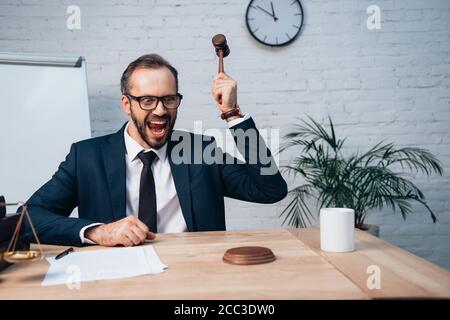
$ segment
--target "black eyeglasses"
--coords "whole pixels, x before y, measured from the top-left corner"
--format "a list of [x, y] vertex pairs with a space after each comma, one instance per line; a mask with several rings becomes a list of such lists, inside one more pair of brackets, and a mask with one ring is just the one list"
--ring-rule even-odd
[[128, 97], [138, 102], [141, 109], [148, 111], [156, 108], [160, 101], [162, 102], [164, 107], [168, 109], [177, 109], [179, 106], [183, 97], [181, 94], [177, 93], [176, 94], [163, 96], [160, 97], [156, 96], [134, 96], [130, 94], [124, 94]]

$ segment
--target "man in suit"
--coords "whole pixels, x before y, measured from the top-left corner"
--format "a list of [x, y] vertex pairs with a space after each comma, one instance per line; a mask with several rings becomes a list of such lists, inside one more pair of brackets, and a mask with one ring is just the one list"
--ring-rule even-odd
[[[130, 63], [121, 77], [122, 107], [129, 117], [128, 121], [117, 133], [73, 143], [69, 153], [50, 180], [34, 193], [26, 203], [39, 237], [43, 243], [78, 246], [88, 244], [133, 246], [141, 244], [147, 239], [154, 239], [157, 232], [175, 232], [225, 230], [224, 196], [259, 203], [274, 203], [284, 198], [287, 193], [286, 183], [275, 166], [275, 171], [264, 174], [263, 170], [274, 165], [273, 158], [260, 136], [251, 117], [242, 114], [237, 104], [237, 82], [223, 72], [214, 77], [212, 92], [224, 119], [228, 124], [245, 162], [239, 161], [222, 152], [212, 138], [173, 130], [182, 95], [178, 93], [178, 75], [176, 69], [157, 54], [147, 54]], [[200, 153], [210, 150], [210, 159], [193, 160], [198, 153], [193, 142], [200, 140]], [[238, 143], [238, 132], [253, 132], [257, 140], [246, 139]], [[68, 218], [75, 207], [78, 207], [79, 218]], [[31, 235], [30, 225], [26, 224], [24, 234]], [[261, 153], [268, 156], [269, 162], [262, 163]]]

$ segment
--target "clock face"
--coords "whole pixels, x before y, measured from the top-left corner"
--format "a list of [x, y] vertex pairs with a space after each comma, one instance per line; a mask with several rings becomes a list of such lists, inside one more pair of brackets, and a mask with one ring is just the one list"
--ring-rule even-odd
[[247, 8], [246, 17], [247, 28], [256, 40], [268, 46], [282, 46], [291, 43], [298, 35], [303, 23], [303, 12], [301, 4], [299, 0], [252, 0]]

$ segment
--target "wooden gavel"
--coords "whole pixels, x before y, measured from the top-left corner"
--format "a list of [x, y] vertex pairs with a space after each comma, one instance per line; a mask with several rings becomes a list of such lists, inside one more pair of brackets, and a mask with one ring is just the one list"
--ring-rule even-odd
[[217, 34], [212, 38], [212, 42], [214, 47], [216, 51], [216, 53], [219, 58], [218, 72], [224, 72], [224, 69], [223, 58], [228, 56], [230, 52], [230, 50], [227, 44], [226, 37], [222, 34]]

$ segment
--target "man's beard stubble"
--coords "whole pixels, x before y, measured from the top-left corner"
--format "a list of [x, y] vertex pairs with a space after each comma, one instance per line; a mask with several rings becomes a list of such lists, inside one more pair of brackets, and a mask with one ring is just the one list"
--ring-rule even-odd
[[[167, 115], [163, 117], [152, 117], [152, 114], [150, 113], [145, 117], [144, 122], [140, 122], [134, 115], [133, 111], [131, 111], [130, 115], [133, 122], [140, 136], [147, 144], [147, 145], [156, 150], [164, 146], [166, 142], [170, 140], [172, 133], [176, 120], [176, 114], [173, 119], [173, 121], [171, 116]], [[161, 140], [157, 142], [153, 143], [147, 135], [146, 132], [147, 123], [150, 119], [155, 120], [167, 120], [169, 127], [166, 136]]]

